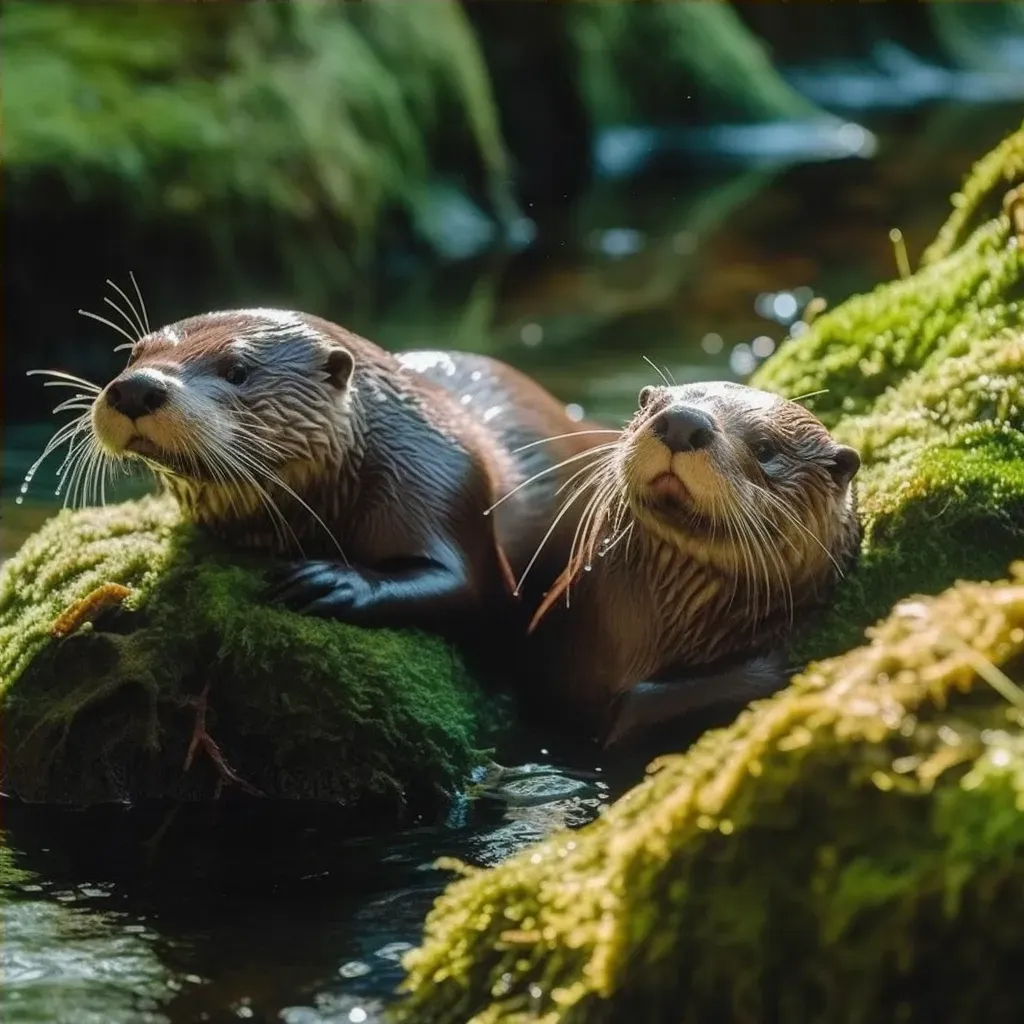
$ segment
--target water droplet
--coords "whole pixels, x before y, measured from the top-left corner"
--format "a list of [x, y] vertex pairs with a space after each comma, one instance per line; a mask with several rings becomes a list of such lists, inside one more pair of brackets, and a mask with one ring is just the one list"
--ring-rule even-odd
[[345, 963], [339, 968], [338, 972], [341, 977], [348, 978], [357, 978], [365, 975], [371, 973], [371, 967], [367, 964], [358, 960], [354, 960]]
[[592, 570], [592, 563], [588, 563], [584, 565], [584, 571], [588, 572]]
[[539, 344], [543, 339], [544, 330], [540, 324], [534, 323], [530, 323], [525, 325], [521, 328], [520, 335], [522, 342], [529, 347], [533, 347]]

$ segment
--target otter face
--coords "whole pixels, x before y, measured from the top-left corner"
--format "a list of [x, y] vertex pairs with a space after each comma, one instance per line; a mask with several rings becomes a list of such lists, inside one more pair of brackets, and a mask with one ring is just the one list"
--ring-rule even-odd
[[141, 458], [169, 482], [254, 491], [253, 482], [264, 488], [270, 481], [300, 482], [304, 468], [326, 458], [339, 459], [348, 436], [346, 410], [354, 362], [351, 353], [338, 340], [325, 336], [298, 313], [273, 310], [243, 310], [206, 314], [186, 319], [147, 334], [134, 344], [126, 368], [97, 395], [91, 410], [92, 425], [99, 444], [108, 455]]
[[762, 562], [768, 549], [774, 564], [788, 566], [787, 574], [825, 570], [848, 548], [851, 525], [855, 520], [851, 484], [861, 465], [857, 451], [835, 442], [819, 419], [800, 405], [756, 389], [723, 381], [672, 387], [646, 387], [640, 394], [638, 411], [624, 432], [620, 472], [634, 517], [662, 539], [721, 566]]

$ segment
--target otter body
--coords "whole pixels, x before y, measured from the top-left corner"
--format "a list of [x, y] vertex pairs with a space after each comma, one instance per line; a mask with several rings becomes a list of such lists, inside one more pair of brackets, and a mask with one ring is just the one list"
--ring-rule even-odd
[[[485, 513], [526, 478], [600, 442], [601, 429], [569, 420], [563, 405], [528, 378], [492, 358], [440, 352], [412, 352], [396, 356], [328, 321], [289, 310], [237, 310], [196, 316], [151, 332], [135, 342], [127, 368], [98, 395], [91, 414], [96, 435], [107, 454], [142, 458], [155, 470], [190, 518], [226, 542], [283, 557], [301, 558], [280, 575], [270, 595], [300, 610], [370, 626], [468, 627], [486, 609], [496, 618], [519, 614], [514, 583], [539, 545], [553, 517], [555, 494], [572, 468], [552, 472], [521, 496], [513, 496], [490, 516]], [[516, 453], [514, 449], [555, 435], [597, 430]], [[538, 568], [557, 575], [557, 544]]]
[[566, 716], [584, 720], [609, 743], [700, 706], [724, 700], [745, 701], [774, 692], [789, 679], [782, 645], [796, 618], [826, 600], [835, 582], [857, 557], [860, 535], [852, 483], [861, 463], [856, 450], [836, 443], [818, 419], [798, 404], [739, 384], [714, 382], [643, 390], [639, 409], [604, 462], [605, 491], [596, 500], [591, 526], [571, 555], [561, 585], [550, 595], [529, 640], [547, 699], [558, 699]]

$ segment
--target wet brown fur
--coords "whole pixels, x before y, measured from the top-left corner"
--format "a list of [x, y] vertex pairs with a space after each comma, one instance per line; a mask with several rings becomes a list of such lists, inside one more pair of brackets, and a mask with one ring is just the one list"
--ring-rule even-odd
[[[638, 682], [689, 678], [706, 668], [771, 649], [783, 641], [802, 613], [826, 600], [835, 582], [858, 555], [860, 532], [852, 483], [837, 467], [846, 458], [854, 476], [860, 459], [834, 441], [819, 420], [801, 406], [736, 384], [716, 383], [645, 389], [643, 402], [588, 489], [595, 499], [593, 525], [577, 546], [566, 572], [534, 622], [535, 661], [546, 668], [539, 684], [549, 697], [559, 695], [567, 714], [578, 717], [583, 710], [597, 729], [608, 706]], [[717, 427], [714, 444], [707, 451], [673, 454], [652, 434], [652, 424], [662, 410], [681, 401], [709, 411]], [[669, 469], [681, 486], [669, 482], [669, 500], [651, 483]], [[763, 466], [753, 452], [762, 442], [770, 442], [779, 453]], [[749, 509], [747, 532], [736, 524], [741, 504]]]
[[[497, 360], [471, 354], [432, 352], [392, 354], [340, 326], [311, 315], [279, 311], [243, 310], [199, 315], [154, 331], [137, 342], [125, 371], [148, 370], [186, 379], [182, 395], [211, 388], [211, 401], [200, 411], [163, 409], [138, 421], [137, 429], [170, 441], [159, 451], [145, 440], [112, 444], [103, 391], [96, 401], [95, 425], [110, 454], [143, 457], [191, 517], [227, 542], [281, 556], [343, 559], [354, 565], [370, 565], [455, 544], [470, 570], [479, 602], [508, 601], [511, 587], [537, 549], [560, 500], [554, 494], [578, 466], [549, 473], [485, 516], [488, 508], [529, 477], [609, 438], [605, 432], [541, 444], [518, 454], [513, 449], [548, 437], [596, 427], [570, 420], [563, 404], [527, 377]], [[196, 450], [202, 436], [221, 437], [221, 445], [243, 444], [266, 457], [275, 448], [274, 472], [319, 515], [322, 525], [291, 495], [261, 477], [288, 526], [286, 531], [267, 511], [251, 486], [235, 476], [228, 487], [216, 482], [226, 467], [211, 465]], [[247, 356], [267, 381], [243, 402], [219, 377], [238, 342], [261, 336]], [[555, 536], [532, 573], [549, 586], [562, 567], [569, 540]], [[340, 350], [352, 355], [351, 377], [341, 390], [332, 390], [324, 360]], [[321, 346], [323, 357], [316, 366], [299, 358], [311, 346]], [[285, 374], [286, 352], [295, 369]]]

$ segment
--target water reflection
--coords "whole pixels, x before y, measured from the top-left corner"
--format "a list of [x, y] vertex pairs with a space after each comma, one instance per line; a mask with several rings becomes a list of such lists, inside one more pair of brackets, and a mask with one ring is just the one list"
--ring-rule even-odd
[[[383, 1008], [401, 980], [401, 957], [418, 939], [423, 918], [448, 876], [433, 867], [438, 856], [457, 856], [479, 866], [493, 865], [556, 828], [576, 827], [590, 821], [609, 796], [599, 772], [529, 763], [484, 773], [447, 824], [425, 827], [399, 836], [351, 839], [333, 828], [331, 816], [285, 819], [260, 812], [192, 813], [163, 833], [164, 851], [154, 859], [151, 829], [121, 822], [113, 812], [97, 816], [61, 812], [38, 817], [17, 806], [7, 807], [3, 840], [6, 848], [2, 1016], [4, 1023], [101, 1021], [105, 1024], [236, 1020], [326, 1022], [382, 1019]], [[104, 839], [121, 825], [135, 836], [105, 847]]]

